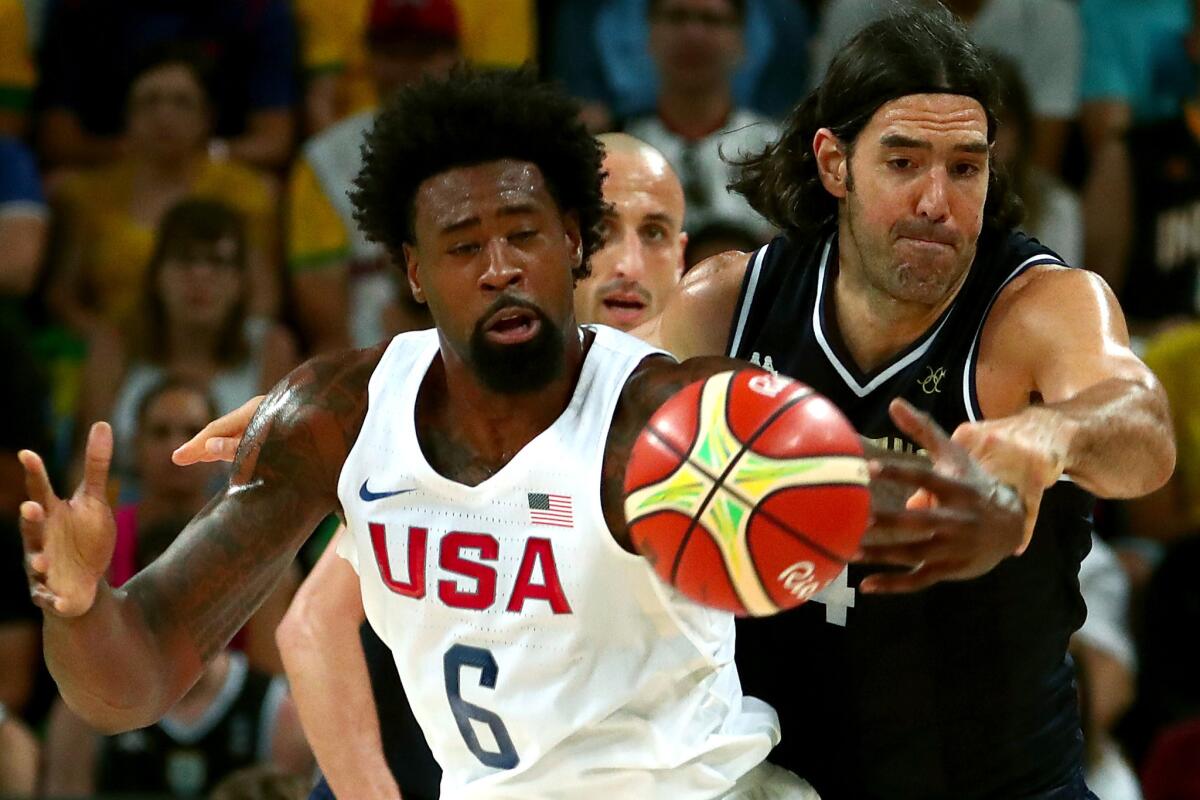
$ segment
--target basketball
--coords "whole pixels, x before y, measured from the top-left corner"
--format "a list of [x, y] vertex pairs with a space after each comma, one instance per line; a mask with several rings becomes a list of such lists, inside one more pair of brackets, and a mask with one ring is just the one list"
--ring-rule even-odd
[[720, 373], [684, 387], [659, 408], [636, 439], [625, 474], [625, 513], [633, 544], [664, 581], [695, 601], [741, 615], [766, 616], [804, 603], [838, 575], [856, 549], [869, 521], [868, 468], [857, 432], [832, 403], [802, 383], [754, 368]]

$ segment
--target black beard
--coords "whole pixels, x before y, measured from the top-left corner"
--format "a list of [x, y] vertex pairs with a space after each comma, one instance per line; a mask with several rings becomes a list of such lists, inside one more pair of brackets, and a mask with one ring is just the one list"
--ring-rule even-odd
[[[562, 374], [564, 353], [561, 329], [534, 304], [515, 298], [501, 296], [483, 316], [475, 327], [469, 343], [469, 358], [476, 374], [489, 390], [502, 394], [518, 394], [536, 391], [546, 386]], [[519, 344], [505, 345], [494, 344], [486, 338], [483, 324], [502, 308], [516, 307], [532, 311], [540, 323], [537, 334], [530, 340]]]

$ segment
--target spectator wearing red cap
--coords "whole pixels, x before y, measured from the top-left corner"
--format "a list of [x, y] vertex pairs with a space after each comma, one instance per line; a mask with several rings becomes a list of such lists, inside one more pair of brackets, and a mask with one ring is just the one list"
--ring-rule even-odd
[[390, 20], [409, 30], [417, 17], [417, 26], [432, 38], [451, 35], [460, 46], [465, 60], [478, 66], [508, 68], [519, 66], [535, 57], [535, 0], [294, 0], [299, 26], [302, 59], [306, 74], [305, 113], [308, 130], [313, 135], [349, 115], [371, 108], [376, 104], [376, 89], [368, 65], [367, 28], [386, 28]]

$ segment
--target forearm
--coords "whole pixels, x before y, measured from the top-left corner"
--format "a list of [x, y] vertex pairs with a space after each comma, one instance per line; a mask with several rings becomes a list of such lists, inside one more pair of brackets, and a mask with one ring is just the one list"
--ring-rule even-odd
[[384, 757], [377, 710], [357, 629], [352, 620], [344, 620], [337, 626], [318, 626], [309, 621], [289, 619], [280, 627], [280, 648], [292, 693], [306, 736], [321, 769], [335, 794], [340, 797], [355, 797], [379, 800], [397, 800], [401, 794]]
[[1143, 495], [1163, 485], [1172, 473], [1175, 461], [1175, 448], [1168, 405], [1161, 389], [1133, 380], [1112, 378], [1094, 385], [1067, 400], [1041, 406], [1033, 406], [1024, 413], [1042, 416], [1043, 424], [1056, 430], [1064, 450], [1065, 472], [1079, 484], [1100, 497], [1127, 498]]
[[[159, 719], [175, 701], [172, 686], [180, 687], [180, 692], [195, 681], [201, 670], [200, 658], [188, 654], [179, 640], [157, 641], [139, 603], [125, 591], [112, 589], [102, 582], [92, 608], [83, 616], [68, 618], [46, 614], [42, 636], [46, 662], [67, 705], [92, 727], [107, 734], [142, 727]], [[167, 655], [175, 651], [184, 659], [175, 665]]]

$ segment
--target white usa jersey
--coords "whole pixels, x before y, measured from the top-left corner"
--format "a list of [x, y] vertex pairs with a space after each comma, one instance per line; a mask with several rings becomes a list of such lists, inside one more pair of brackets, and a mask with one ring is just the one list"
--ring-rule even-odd
[[350, 533], [338, 550], [359, 572], [367, 618], [392, 651], [411, 706], [443, 771], [442, 798], [657, 798], [682, 800], [718, 797], [764, 759], [779, 737], [777, 715], [765, 704], [743, 696], [733, 659], [733, 616], [689, 602], [658, 580], [645, 560], [620, 548], [603, 520], [599, 493], [606, 436], [623, 386], [640, 361], [657, 351], [619, 331], [598, 325], [569, 407], [490, 479], [472, 488], [443, 477], [427, 463], [418, 444], [414, 422], [417, 391], [439, 348], [436, 330], [403, 334], [392, 340], [369, 381], [369, 406], [362, 428], [339, 477], [339, 495]]

